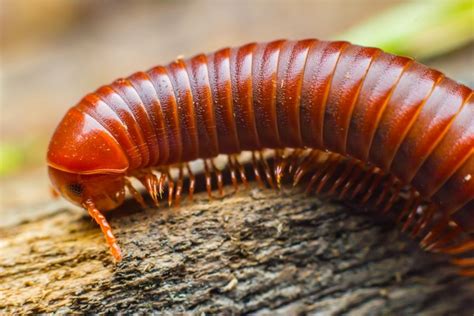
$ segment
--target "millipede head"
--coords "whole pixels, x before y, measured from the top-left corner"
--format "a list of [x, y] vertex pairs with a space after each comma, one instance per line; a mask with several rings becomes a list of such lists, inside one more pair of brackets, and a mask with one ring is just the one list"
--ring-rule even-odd
[[49, 166], [48, 170], [50, 179], [55, 190], [68, 200], [77, 205], [83, 206], [85, 201], [92, 201], [96, 207], [103, 211], [114, 209], [123, 203], [125, 195], [125, 177], [121, 174], [94, 174], [88, 175], [66, 172]]

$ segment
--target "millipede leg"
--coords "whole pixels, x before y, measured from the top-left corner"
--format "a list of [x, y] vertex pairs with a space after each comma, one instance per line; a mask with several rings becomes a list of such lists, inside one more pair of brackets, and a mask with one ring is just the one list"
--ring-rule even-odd
[[145, 202], [142, 196], [133, 186], [131, 182], [127, 179], [125, 179], [125, 184], [127, 188], [134, 198], [141, 206], [142, 208], [146, 208], [148, 207]]
[[340, 161], [341, 161], [341, 156], [337, 156], [331, 163], [329, 170], [327, 170], [319, 182], [318, 186], [316, 189], [316, 194], [319, 194], [322, 190], [326, 184], [336, 171]]
[[442, 235], [444, 230], [448, 227], [449, 223], [449, 219], [448, 216], [445, 216], [439, 220], [437, 224], [432, 228], [420, 242], [420, 245], [424, 248], [428, 248], [434, 242], [439, 239]]
[[353, 169], [355, 166], [355, 164], [353, 160], [349, 160], [346, 164], [346, 165], [342, 173], [336, 180], [329, 190], [327, 191], [329, 195], [333, 194], [336, 191], [340, 184], [344, 182], [351, 173]]
[[415, 226], [413, 227], [411, 235], [413, 239], [414, 238], [417, 237], [420, 232], [426, 227], [427, 223], [431, 220], [435, 213], [436, 209], [436, 208], [433, 204], [428, 206], [428, 207], [424, 212], [424, 213]]
[[162, 170], [160, 175], [159, 184], [159, 192], [160, 198], [163, 198], [164, 190], [165, 190], [164, 187], [166, 182], [167, 176], [167, 172], [166, 170]]
[[263, 155], [262, 151], [259, 151], [259, 160], [263, 166], [265, 173], [266, 179], [271, 188], [275, 188], [273, 181], [271, 169], [267, 161], [263, 156]]
[[474, 251], [474, 240], [467, 240], [459, 245], [448, 247], [440, 249], [441, 252], [449, 254], [460, 254], [469, 251]]
[[[311, 178], [306, 187], [305, 192], [307, 194], [309, 194], [311, 191], [313, 186], [314, 186], [322, 172], [321, 170], [318, 170]], [[325, 168], [327, 168], [327, 166], [322, 167]]]
[[158, 179], [155, 174], [153, 174], [150, 170], [142, 175], [140, 175], [136, 178], [145, 186], [146, 189], [153, 201], [155, 206], [159, 206], [158, 191]]
[[390, 176], [388, 182], [387, 180], [384, 184], [384, 188], [383, 190], [377, 199], [374, 204], [374, 207], [378, 207], [386, 198], [387, 196], [395, 185], [396, 178], [392, 176]]
[[287, 161], [285, 159], [283, 151], [284, 150], [278, 149], [276, 150], [275, 151], [275, 162], [274, 171], [273, 173], [275, 177], [277, 188], [280, 189], [281, 187], [281, 180], [283, 176]]
[[298, 163], [304, 152], [304, 150], [296, 149], [295, 149], [288, 159], [289, 160], [288, 167], [288, 172], [290, 176], [292, 175], [294, 170], [296, 170], [296, 165], [297, 167]]
[[461, 232], [462, 234], [462, 229], [458, 226], [457, 225], [453, 227], [452, 227], [448, 224], [447, 229], [448, 227], [448, 231], [440, 238], [426, 247], [426, 250], [433, 251], [440, 251], [441, 247], [444, 245], [448, 244], [453, 241], [456, 237], [458, 237]]
[[210, 162], [212, 167], [212, 172], [214, 172], [216, 174], [218, 190], [221, 197], [224, 195], [223, 186], [223, 180], [222, 173], [215, 165], [214, 161], [211, 158]]
[[166, 176], [168, 184], [168, 206], [171, 207], [173, 202], [174, 186], [174, 182], [168, 169]]
[[238, 182], [236, 174], [237, 174], [237, 169], [233, 161], [233, 157], [234, 156], [230, 155], [228, 157], [228, 163], [231, 180], [234, 190], [234, 192], [238, 192]]
[[208, 195], [208, 196], [211, 200], [213, 198], [212, 193], [212, 181], [211, 174], [209, 168], [208, 163], [206, 159], [204, 159], [203, 162], [204, 162], [205, 180], [206, 184], [206, 188]]
[[364, 174], [362, 179], [357, 185], [352, 193], [350, 197], [350, 199], [354, 199], [361, 190], [366, 187], [372, 178], [375, 174], [377, 172], [375, 168], [371, 168]]
[[184, 177], [183, 172], [183, 168], [181, 164], [179, 167], [179, 173], [177, 182], [176, 187], [175, 200], [176, 206], [179, 206], [181, 201], [181, 197], [183, 186], [184, 179], [182, 178]]
[[59, 192], [51, 185], [49, 186], [50, 194], [53, 197], [51, 198], [57, 199], [61, 196]]
[[396, 182], [395, 184], [395, 188], [383, 209], [382, 209], [381, 213], [384, 214], [388, 212], [392, 207], [399, 197], [399, 194], [402, 188], [402, 183], [400, 182]]
[[474, 266], [474, 258], [455, 258], [457, 259], [453, 259], [453, 263], [460, 266]]
[[465, 270], [460, 270], [459, 273], [460, 275], [470, 277], [474, 277], [474, 269], [467, 269]]
[[189, 196], [190, 200], [193, 200], [193, 196], [195, 189], [195, 177], [188, 163], [186, 163], [187, 173], [188, 171], [189, 183]]
[[244, 167], [242, 166], [238, 160], [238, 159], [239, 158], [234, 156], [234, 161], [235, 165], [239, 171], [240, 177], [242, 182], [247, 189], [249, 186], [248, 179], [247, 181], [247, 176], [246, 176]]
[[346, 182], [338, 197], [339, 199], [343, 199], [352, 187], [356, 182], [359, 177], [363, 174], [363, 167], [361, 162], [358, 162], [356, 166]]
[[403, 232], [407, 231], [410, 226], [415, 218], [415, 217], [419, 210], [421, 201], [421, 198], [418, 194], [413, 205], [413, 207], [411, 207], [411, 211], [410, 211], [406, 220], [402, 227], [401, 231]]
[[410, 196], [406, 199], [404, 204], [400, 211], [399, 215], [396, 220], [396, 223], [398, 223], [402, 222], [403, 218], [409, 213], [412, 208], [411, 207], [415, 200], [417, 200], [417, 193], [412, 190], [410, 190], [409, 195]]
[[89, 214], [96, 222], [100, 227], [102, 231], [107, 243], [109, 246], [111, 253], [114, 258], [116, 262], [120, 262], [122, 259], [122, 253], [120, 248], [110, 226], [107, 220], [104, 216], [95, 206], [92, 201], [86, 201], [83, 206], [86, 208]]
[[452, 263], [460, 267], [461, 269], [459, 272], [461, 275], [473, 277], [474, 275], [474, 257], [469, 257], [471, 258], [457, 258], [452, 260]]
[[321, 153], [319, 150], [316, 150], [312, 151], [302, 160], [300, 164], [296, 169], [294, 173], [293, 180], [293, 187], [295, 187], [299, 182], [304, 175], [308, 173], [309, 170], [313, 167], [314, 163], [318, 161]]
[[385, 175], [378, 173], [376, 173], [372, 183], [369, 187], [365, 194], [362, 198], [361, 203], [363, 204], [367, 202], [372, 196], [376, 188], [380, 183]]
[[332, 155], [329, 155], [324, 163], [321, 168], [319, 168], [311, 178], [306, 188], [305, 192], [308, 194], [310, 193], [312, 188], [318, 181], [320, 176], [323, 175], [326, 171], [331, 165]]
[[258, 165], [257, 160], [255, 153], [256, 152], [252, 152], [252, 166], [254, 173], [256, 179], [260, 187], [263, 187], [263, 182], [260, 174]]

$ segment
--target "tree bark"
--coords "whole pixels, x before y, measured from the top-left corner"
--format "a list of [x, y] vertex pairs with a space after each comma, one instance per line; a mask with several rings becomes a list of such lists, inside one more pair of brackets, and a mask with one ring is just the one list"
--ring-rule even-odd
[[198, 194], [193, 202], [185, 201], [181, 207], [169, 209], [164, 207], [142, 210], [132, 201], [108, 215], [125, 256], [121, 264], [114, 264], [99, 230], [85, 212], [67, 208], [58, 208], [46, 215], [0, 229], [0, 313], [100, 313], [128, 312], [155, 313], [237, 314], [250, 313], [258, 314], [371, 315], [473, 315], [474, 281], [458, 276], [445, 257], [422, 252], [417, 245], [400, 234], [391, 222], [381, 220], [373, 215], [354, 211], [345, 206], [292, 192], [275, 192], [268, 190], [253, 189], [210, 201], [205, 194]]

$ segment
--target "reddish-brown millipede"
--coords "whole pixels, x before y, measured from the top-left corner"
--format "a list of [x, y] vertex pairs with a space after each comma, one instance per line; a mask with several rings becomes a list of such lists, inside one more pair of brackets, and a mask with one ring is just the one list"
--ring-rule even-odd
[[[165, 186], [168, 190], [169, 202], [181, 200], [184, 174], [189, 176], [189, 195], [194, 193], [195, 179], [187, 163], [200, 158], [204, 161], [207, 191], [211, 194], [213, 176], [217, 177], [217, 189], [222, 192], [222, 172], [214, 166], [213, 158], [220, 154], [228, 155], [228, 167], [234, 188], [241, 181], [247, 185], [247, 175], [236, 156], [243, 151], [251, 151], [255, 178], [272, 186], [279, 186], [283, 177], [295, 184], [306, 178], [308, 192], [322, 192], [335, 197], [354, 200], [383, 212], [396, 212], [404, 230], [419, 238], [423, 247], [462, 256], [455, 259], [463, 274], [474, 275], [474, 258], [465, 254], [474, 250], [474, 99], [471, 89], [446, 77], [441, 73], [405, 57], [391, 55], [376, 48], [367, 48], [339, 41], [333, 42], [310, 39], [298, 41], [279, 40], [267, 43], [253, 43], [187, 59], [183, 59], [120, 79], [89, 94], [67, 112], [51, 139], [47, 156], [50, 177], [56, 190], [69, 200], [86, 208], [102, 229], [115, 259], [122, 260], [121, 250], [102, 212], [113, 209], [123, 202], [126, 187], [142, 205], [144, 200], [128, 181], [129, 176], [139, 178], [157, 205]], [[261, 154], [263, 150], [274, 150], [271, 163]], [[178, 168], [179, 175], [176, 181], [170, 176], [170, 168]]]

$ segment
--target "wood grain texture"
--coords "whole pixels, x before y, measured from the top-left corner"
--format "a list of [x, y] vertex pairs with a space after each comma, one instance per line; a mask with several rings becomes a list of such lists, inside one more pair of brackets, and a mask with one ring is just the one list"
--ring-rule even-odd
[[474, 283], [472, 279], [458, 277], [444, 257], [422, 253], [415, 244], [403, 238], [390, 223], [376, 221], [347, 207], [297, 195], [255, 189], [209, 202], [203, 194], [197, 194], [197, 201], [168, 211], [163, 208], [142, 210], [136, 204], [129, 202], [109, 217], [115, 232], [126, 255], [120, 265], [114, 266], [100, 232], [85, 212], [71, 209], [60, 209], [45, 216], [0, 229], [0, 313], [79, 312], [149, 312], [174, 314], [178, 312], [239, 314], [243, 313], [272, 314], [364, 315], [369, 314], [471, 315], [474, 309], [472, 302]]

